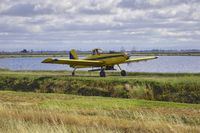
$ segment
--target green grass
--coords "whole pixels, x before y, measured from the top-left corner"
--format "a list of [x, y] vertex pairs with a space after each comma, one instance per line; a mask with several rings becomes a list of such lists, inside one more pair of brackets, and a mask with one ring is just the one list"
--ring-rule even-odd
[[143, 100], [101, 97], [81, 96], [65, 94], [33, 93], [27, 92], [0, 91], [0, 132], [8, 133], [9, 132], [49, 132], [98, 132], [146, 132], [161, 132], [165, 133], [172, 132], [200, 132], [200, 117], [199, 113], [200, 109], [200, 104], [191, 104], [167, 102], [151, 101]]
[[108, 77], [104, 78], [98, 77], [98, 73], [90, 73], [82, 71], [79, 71], [77, 76], [74, 77], [70, 76], [71, 72], [61, 71], [18, 71], [0, 70], [0, 90], [7, 90], [37, 92], [74, 94], [78, 95], [93, 96], [118, 97], [120, 98], [139, 99], [180, 102], [187, 103], [200, 103], [200, 74], [190, 74], [182, 73], [184, 74], [160, 73], [129, 73], [129, 76], [125, 77], [119, 76], [119, 73], [108, 73]]

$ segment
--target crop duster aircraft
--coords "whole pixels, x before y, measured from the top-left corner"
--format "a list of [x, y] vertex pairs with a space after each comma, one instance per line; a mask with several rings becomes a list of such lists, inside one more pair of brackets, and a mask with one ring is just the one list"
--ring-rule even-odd
[[[66, 64], [70, 65], [70, 67], [74, 68], [73, 73], [72, 71], [72, 76], [76, 75], [75, 74], [76, 69], [81, 68], [91, 68], [93, 69], [88, 71], [100, 71], [100, 77], [106, 77], [105, 69], [106, 70], [117, 70], [113, 68], [115, 67], [113, 66], [117, 65], [121, 71], [121, 76], [126, 76], [127, 74], [125, 70], [122, 70], [119, 64], [135, 62], [145, 61], [154, 59], [159, 58], [154, 56], [141, 58], [136, 58], [130, 59], [130, 55], [128, 53], [122, 52], [117, 52], [103, 53], [101, 49], [96, 49], [92, 50], [92, 55], [82, 59], [79, 59], [77, 53], [76, 55], [76, 51], [74, 49], [70, 51], [69, 56], [70, 59], [64, 59], [48, 58], [42, 61], [42, 63], [62, 64]], [[96, 67], [101, 69], [94, 69], [92, 68], [97, 68]]]

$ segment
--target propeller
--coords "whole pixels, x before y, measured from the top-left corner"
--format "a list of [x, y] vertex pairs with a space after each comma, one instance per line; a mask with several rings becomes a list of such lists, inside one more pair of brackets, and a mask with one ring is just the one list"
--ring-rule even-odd
[[[129, 60], [131, 56], [132, 55], [126, 52], [125, 55], [126, 59]], [[130, 64], [131, 63], [127, 63], [128, 67]]]
[[131, 55], [130, 54], [126, 52], [125, 55], [125, 56], [127, 60], [130, 59]]

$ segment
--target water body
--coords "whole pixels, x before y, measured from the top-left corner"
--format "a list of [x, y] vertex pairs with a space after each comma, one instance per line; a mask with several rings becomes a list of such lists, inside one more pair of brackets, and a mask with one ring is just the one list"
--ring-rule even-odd
[[[158, 59], [154, 60], [150, 60], [145, 62], [141, 62], [128, 64], [122, 64], [121, 67], [126, 70], [130, 72], [168, 72], [181, 73], [186, 72], [195, 73], [200, 72], [200, 56], [160, 56]], [[73, 70], [73, 68], [71, 68], [67, 65], [48, 64], [44, 64], [40, 62], [46, 58], [3, 58], [1, 59], [0, 60], [0, 68], [4, 68], [12, 70]], [[89, 70], [87, 69], [81, 69], [84, 70]]]

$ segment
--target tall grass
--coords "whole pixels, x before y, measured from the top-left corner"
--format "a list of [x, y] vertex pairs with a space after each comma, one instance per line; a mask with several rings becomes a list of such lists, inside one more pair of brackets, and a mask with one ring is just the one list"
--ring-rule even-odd
[[157, 132], [161, 132], [165, 133], [172, 132], [181, 132], [185, 133], [190, 132], [200, 132], [200, 121], [199, 112], [200, 106], [196, 105], [172, 103], [152, 102], [147, 101], [118, 99], [94, 97], [82, 97], [73, 95], [51, 94], [24, 93], [4, 92], [0, 92], [0, 132], [13, 132], [11, 133], [20, 132], [83, 132]]

